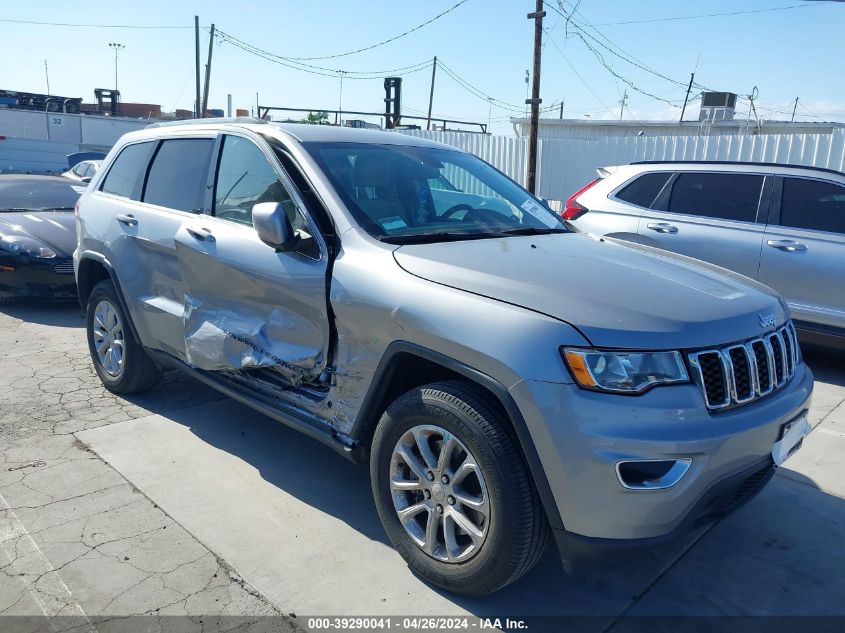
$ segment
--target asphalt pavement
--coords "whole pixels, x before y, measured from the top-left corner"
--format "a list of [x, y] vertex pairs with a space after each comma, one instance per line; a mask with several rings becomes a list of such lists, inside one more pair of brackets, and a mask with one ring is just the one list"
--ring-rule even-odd
[[624, 616], [845, 616], [845, 547], [845, 353], [805, 348], [805, 359], [817, 374], [815, 396], [810, 415], [814, 430], [758, 497], [719, 523], [690, 534], [684, 541], [614, 559], [578, 577], [565, 574], [552, 549], [530, 574], [492, 597], [469, 599], [447, 594], [414, 577], [388, 543], [372, 504], [367, 469], [354, 466], [321, 445], [173, 371], [153, 391], [124, 399], [103, 390], [90, 365], [80, 309], [73, 305], [20, 304], [0, 306], [0, 568], [0, 615], [16, 617], [19, 630], [30, 630], [28, 616], [61, 616], [68, 622], [120, 629], [128, 616], [147, 614], [146, 622], [179, 615], [179, 630], [207, 630], [213, 617], [219, 630], [257, 625], [284, 631], [307, 627], [309, 615], [587, 616], [583, 630], [624, 630]]

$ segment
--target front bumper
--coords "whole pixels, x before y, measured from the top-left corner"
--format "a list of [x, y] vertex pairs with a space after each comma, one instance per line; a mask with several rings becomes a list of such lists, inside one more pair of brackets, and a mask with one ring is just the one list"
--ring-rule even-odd
[[[522, 381], [511, 388], [511, 394], [522, 412], [568, 536], [572, 539], [588, 539], [600, 542], [644, 542], [671, 537], [688, 528], [701, 518], [727, 512], [762, 488], [773, 471], [771, 452], [783, 426], [809, 409], [813, 383], [812, 371], [802, 362], [789, 383], [774, 394], [735, 409], [712, 414], [706, 410], [700, 390], [693, 384], [660, 387], [638, 397], [605, 394], [581, 390], [576, 385]], [[688, 460], [691, 466], [675, 485], [664, 489], [632, 490], [624, 487], [617, 476], [616, 463], [627, 460]], [[742, 493], [734, 496], [736, 486], [742, 487]]]
[[26, 260], [16, 257], [0, 256], [0, 298], [19, 297], [60, 300], [71, 300], [76, 298], [77, 292], [71, 257], [56, 258], [40, 261]]

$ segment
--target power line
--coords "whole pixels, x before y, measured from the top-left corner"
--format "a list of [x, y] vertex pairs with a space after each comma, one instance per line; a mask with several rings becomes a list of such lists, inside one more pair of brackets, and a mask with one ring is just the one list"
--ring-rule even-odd
[[762, 9], [727, 12], [681, 16], [623, 21], [600, 23], [595, 26], [611, 26], [663, 22], [708, 18], [715, 17], [732, 16], [748, 14], [753, 14], [816, 6], [823, 3], [810, 3], [806, 2], [798, 5], [792, 5]]
[[477, 97], [487, 102], [492, 102], [494, 106], [500, 109], [509, 110], [517, 112], [522, 112], [524, 108], [520, 105], [507, 102], [497, 99], [487, 94], [461, 77], [439, 58], [439, 64], [450, 77], [469, 92], [473, 94]]
[[[613, 55], [634, 66], [680, 87], [686, 87], [686, 83], [672, 78], [650, 67], [630, 53], [626, 51], [613, 42], [586, 20], [582, 23], [571, 18], [577, 9], [577, 6], [568, 15], [550, 3], [544, 2], [546, 6], [561, 15], [567, 18], [569, 24], [570, 24], [577, 30], [577, 34], [583, 41], [585, 37], [590, 39], [593, 43], [601, 47]], [[588, 32], [584, 27], [585, 25], [592, 29], [603, 39], [608, 43], [603, 42]]]
[[461, 0], [457, 3], [426, 21], [397, 35], [376, 43], [350, 51], [330, 55], [306, 57], [287, 57], [286, 59], [294, 61], [308, 61], [328, 59], [343, 57], [370, 50], [384, 45], [390, 43], [417, 31], [453, 11], [469, 0]]
[[52, 26], [82, 28], [110, 28], [133, 29], [189, 29], [193, 28], [192, 26], [172, 25], [137, 25], [115, 24], [92, 24], [74, 23], [52, 22], [0, 18], [0, 22], [44, 26]]
[[340, 72], [348, 79], [379, 79], [386, 75], [397, 75], [410, 74], [431, 67], [432, 61], [428, 60], [404, 67], [384, 70], [360, 71], [354, 71], [338, 69], [292, 61], [285, 57], [270, 52], [248, 43], [218, 29], [216, 32], [222, 41], [227, 42], [240, 49], [274, 63], [299, 71], [317, 75], [336, 78]]

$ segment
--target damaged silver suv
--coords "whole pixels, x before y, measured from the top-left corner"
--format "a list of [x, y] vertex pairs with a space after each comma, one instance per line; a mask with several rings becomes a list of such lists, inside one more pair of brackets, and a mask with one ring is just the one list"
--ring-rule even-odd
[[464, 594], [489, 593], [517, 579], [534, 565], [553, 536], [563, 559], [610, 544], [648, 544], [724, 514], [756, 493], [805, 436], [813, 377], [803, 362], [786, 305], [771, 289], [729, 271], [644, 246], [572, 232], [537, 199], [485, 162], [454, 148], [401, 134], [237, 119], [158, 125], [122, 137], [80, 200], [75, 266], [93, 363], [105, 387], [119, 394], [151, 389], [166, 368], [178, 368], [255, 409], [325, 443], [352, 460], [369, 463], [375, 507], [393, 544], [415, 572], [437, 585]]

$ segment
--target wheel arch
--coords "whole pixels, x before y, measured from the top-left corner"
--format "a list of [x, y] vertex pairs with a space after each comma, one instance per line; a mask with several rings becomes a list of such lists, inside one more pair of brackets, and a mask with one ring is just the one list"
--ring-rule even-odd
[[107, 259], [98, 253], [87, 251], [80, 254], [76, 277], [79, 301], [83, 311], [87, 310], [88, 299], [95, 286], [102, 281], [111, 280], [116, 289], [121, 308], [125, 316], [131, 331], [136, 340], [140, 340], [121, 286], [113, 268]]
[[406, 391], [433, 382], [456, 379], [471, 382], [478, 388], [487, 393], [510, 424], [528, 467], [529, 473], [539, 494], [544, 511], [552, 528], [562, 529], [563, 523], [538, 454], [524, 418], [507, 388], [494, 378], [454, 358], [407, 341], [395, 341], [388, 346], [376, 370], [353, 427], [348, 435], [358, 444], [357, 459], [362, 461], [367, 453], [378, 421], [389, 404]]

